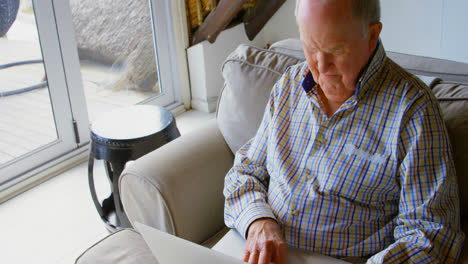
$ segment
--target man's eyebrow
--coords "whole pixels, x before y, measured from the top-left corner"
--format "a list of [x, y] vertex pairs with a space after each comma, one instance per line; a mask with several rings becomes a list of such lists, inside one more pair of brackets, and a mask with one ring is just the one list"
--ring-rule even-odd
[[342, 49], [346, 46], [341, 44], [339, 45], [338, 45], [328, 51], [332, 52]]
[[309, 50], [322, 50], [328, 53], [332, 53], [343, 49], [345, 48], [345, 45], [339, 45], [335, 46], [332, 48], [322, 49], [318, 49], [312, 46], [310, 46], [306, 45], [306, 49]]
[[307, 45], [303, 45], [305, 46], [307, 50], [316, 50], [318, 49], [313, 46]]
[[342, 43], [336, 43], [334, 46], [333, 44], [329, 46], [332, 46], [332, 48], [329, 48], [321, 49], [314, 46], [309, 43], [303, 42], [301, 38], [302, 45], [308, 50], [323, 50], [331, 53], [345, 48], [346, 45]]
[[317, 49], [313, 46], [309, 45], [309, 43], [307, 43], [301, 39], [301, 42], [302, 46], [308, 50], [315, 50]]

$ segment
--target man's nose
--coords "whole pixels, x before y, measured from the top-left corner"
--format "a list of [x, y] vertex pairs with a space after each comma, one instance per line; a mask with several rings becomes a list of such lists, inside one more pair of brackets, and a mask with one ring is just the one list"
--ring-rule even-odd
[[318, 69], [320, 73], [327, 73], [332, 63], [331, 56], [332, 55], [325, 52], [320, 51], [320, 52], [317, 53], [317, 57]]

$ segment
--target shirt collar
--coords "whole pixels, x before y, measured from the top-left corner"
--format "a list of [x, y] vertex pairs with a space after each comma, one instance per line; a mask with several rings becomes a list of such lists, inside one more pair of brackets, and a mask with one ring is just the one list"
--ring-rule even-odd
[[[376, 49], [367, 66], [360, 75], [356, 84], [355, 95], [356, 99], [360, 97], [368, 89], [369, 85], [380, 70], [381, 69], [386, 56], [385, 49], [384, 51], [383, 45], [379, 38]], [[311, 72], [308, 66], [304, 75], [304, 79], [302, 83], [303, 88], [306, 93], [310, 92], [316, 85], [316, 83]]]
[[355, 96], [357, 100], [367, 91], [369, 87], [371, 87], [374, 82], [375, 78], [382, 68], [386, 57], [385, 51], [380, 39], [379, 38], [376, 49], [368, 65], [362, 72], [356, 84]]
[[307, 66], [306, 71], [304, 74], [304, 79], [302, 83], [302, 86], [306, 93], [310, 92], [316, 85], [316, 83], [311, 72], [309, 68]]

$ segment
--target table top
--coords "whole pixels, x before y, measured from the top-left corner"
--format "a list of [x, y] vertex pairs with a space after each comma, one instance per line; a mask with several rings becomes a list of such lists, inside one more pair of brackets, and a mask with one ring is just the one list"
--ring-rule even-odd
[[165, 129], [172, 122], [174, 117], [170, 111], [161, 107], [152, 105], [132, 105], [134, 106], [125, 107], [113, 110], [105, 113], [100, 116], [91, 124], [91, 131], [100, 137], [109, 139], [120, 140], [142, 138], [159, 132]]

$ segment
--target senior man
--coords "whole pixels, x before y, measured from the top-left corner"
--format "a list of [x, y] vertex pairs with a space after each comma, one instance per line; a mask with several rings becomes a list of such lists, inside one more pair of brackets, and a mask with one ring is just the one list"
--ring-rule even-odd
[[297, 5], [296, 16], [307, 62], [290, 67], [274, 86], [260, 126], [255, 136], [236, 153], [235, 163], [225, 179], [225, 221], [228, 226], [236, 229], [247, 239], [244, 260], [253, 263], [285, 263], [287, 245], [337, 257], [364, 257], [370, 263], [452, 263], [457, 262], [464, 236], [459, 225], [459, 204], [456, 179], [449, 140], [437, 103], [430, 91], [422, 82], [387, 58], [380, 37], [381, 28], [379, 0], [302, 0]]

